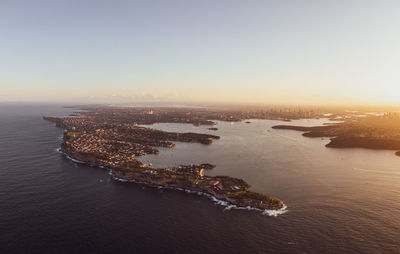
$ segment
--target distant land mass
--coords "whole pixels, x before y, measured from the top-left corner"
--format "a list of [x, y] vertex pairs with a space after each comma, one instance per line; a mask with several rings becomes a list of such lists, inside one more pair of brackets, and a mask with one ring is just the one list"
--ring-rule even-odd
[[[358, 117], [344, 118], [342, 123], [330, 124], [323, 126], [306, 127], [302, 126], [279, 125], [271, 127], [275, 129], [290, 130], [303, 131], [303, 136], [310, 137], [331, 137], [330, 142], [325, 146], [335, 148], [360, 148], [375, 149], [396, 150], [400, 150], [400, 113], [386, 113], [385, 114], [373, 115], [359, 115]], [[400, 151], [395, 153], [400, 157]]]

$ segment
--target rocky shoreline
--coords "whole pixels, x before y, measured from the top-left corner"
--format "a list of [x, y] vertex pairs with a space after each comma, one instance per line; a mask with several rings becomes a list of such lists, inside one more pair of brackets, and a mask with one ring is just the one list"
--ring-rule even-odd
[[116, 177], [110, 170], [110, 174], [114, 180], [124, 182], [132, 182], [140, 184], [143, 184], [147, 186], [156, 188], [161, 189], [169, 189], [174, 190], [183, 191], [187, 193], [194, 194], [201, 196], [204, 196], [209, 198], [216, 204], [223, 206], [225, 206], [225, 210], [237, 209], [240, 210], [251, 210], [258, 211], [262, 212], [262, 214], [270, 216], [277, 216], [283, 214], [287, 212], [287, 207], [284, 203], [282, 208], [278, 209], [265, 209], [263, 210], [259, 208], [248, 206], [244, 207], [235, 205], [228, 202], [224, 200], [218, 198], [208, 193], [188, 189], [184, 189], [177, 187], [176, 188], [156, 185], [150, 184], [146, 182], [141, 182], [134, 180], [128, 180]]
[[[223, 176], [212, 177], [208, 176], [200, 176], [203, 181], [213, 181], [214, 185], [218, 181], [222, 180], [224, 184], [228, 184], [236, 183], [239, 188], [230, 192], [224, 192], [221, 187], [211, 188], [207, 186], [192, 183], [189, 176], [197, 177], [202, 170], [208, 170], [212, 169], [213, 165], [209, 164], [182, 166], [172, 169], [158, 169], [147, 167], [133, 169], [129, 170], [117, 168], [109, 168], [90, 157], [86, 157], [68, 150], [65, 145], [60, 148], [60, 152], [75, 162], [89, 165], [95, 167], [106, 168], [110, 170], [110, 174], [114, 180], [126, 182], [133, 182], [148, 185], [153, 187], [173, 189], [206, 196], [211, 199], [216, 203], [224, 206], [228, 209], [243, 209], [260, 211], [267, 215], [276, 216], [286, 212], [287, 206], [281, 201], [275, 198], [267, 196], [247, 190], [250, 186], [248, 183], [240, 179]], [[161, 177], [159, 176], [161, 170], [165, 175]], [[171, 178], [175, 180], [171, 182]], [[194, 172], [189, 172], [193, 169]]]
[[169, 169], [145, 167], [125, 168], [110, 168], [109, 165], [104, 164], [90, 156], [86, 156], [72, 151], [63, 143], [61, 149], [62, 152], [72, 159], [91, 166], [109, 168], [111, 174], [114, 178], [119, 180], [143, 183], [154, 186], [167, 188], [187, 190], [197, 193], [202, 193], [207, 194], [221, 201], [227, 202], [227, 206], [232, 206], [235, 208], [258, 209], [261, 211], [268, 211], [273, 210], [283, 212], [286, 207], [283, 202], [278, 199], [247, 190], [251, 187], [250, 185], [242, 179], [233, 178], [228, 176], [214, 176], [214, 177], [203, 175], [203, 170], [211, 170], [210, 164], [206, 164], [185, 166]]

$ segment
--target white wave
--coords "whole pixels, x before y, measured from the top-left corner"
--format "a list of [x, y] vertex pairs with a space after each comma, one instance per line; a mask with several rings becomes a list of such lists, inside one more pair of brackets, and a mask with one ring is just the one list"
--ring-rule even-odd
[[74, 162], [81, 164], [86, 164], [85, 162], [77, 160], [71, 157], [67, 154], [61, 151], [61, 148], [59, 148], [55, 150], [57, 151], [57, 152], [64, 155], [67, 159], [69, 159]]
[[281, 215], [287, 212], [288, 210], [287, 211], [287, 207], [285, 204], [281, 209], [275, 210], [264, 210], [263, 213], [265, 215], [277, 217], [279, 215]]
[[85, 162], [77, 160], [68, 156], [67, 155], [68, 159], [69, 159], [73, 161], [74, 162], [81, 164], [87, 164]]

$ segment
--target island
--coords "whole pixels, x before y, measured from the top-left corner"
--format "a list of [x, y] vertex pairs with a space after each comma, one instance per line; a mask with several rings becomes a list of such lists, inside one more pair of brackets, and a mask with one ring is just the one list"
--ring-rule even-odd
[[338, 148], [360, 148], [388, 150], [397, 150], [396, 155], [400, 156], [400, 114], [391, 112], [381, 115], [367, 115], [360, 117], [355, 117], [344, 119], [342, 123], [328, 124], [321, 126], [306, 127], [302, 126], [281, 125], [273, 126], [272, 129], [294, 130], [304, 132], [302, 136], [311, 137], [329, 137], [330, 141], [325, 147]]
[[[102, 107], [91, 107], [82, 112], [75, 112], [72, 116], [60, 117], [44, 116], [43, 119], [56, 123], [57, 126], [65, 129], [60, 150], [68, 157], [78, 162], [86, 163], [90, 165], [109, 169], [112, 176], [116, 180], [142, 183], [158, 187], [170, 188], [203, 194], [211, 198], [225, 203], [230, 207], [254, 209], [265, 211], [283, 211], [286, 207], [281, 200], [249, 190], [250, 185], [244, 180], [227, 176], [206, 176], [206, 171], [212, 169], [216, 166], [208, 163], [197, 165], [183, 165], [171, 168], [155, 168], [142, 162], [137, 158], [143, 155], [160, 153], [157, 147], [174, 147], [174, 141], [185, 142], [194, 142], [207, 145], [220, 138], [219, 136], [199, 133], [188, 133], [168, 132], [142, 126], [146, 124], [152, 124], [158, 122], [178, 122], [191, 123], [195, 125], [215, 125], [215, 123], [207, 117], [211, 113], [199, 114], [193, 113], [187, 114], [179, 110], [155, 109], [165, 113], [155, 113], [150, 109]], [[215, 118], [233, 121], [239, 121], [239, 117], [230, 117], [221, 114]]]

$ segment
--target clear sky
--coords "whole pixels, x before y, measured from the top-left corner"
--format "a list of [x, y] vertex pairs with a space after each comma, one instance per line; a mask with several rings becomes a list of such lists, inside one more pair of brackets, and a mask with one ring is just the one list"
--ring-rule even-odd
[[400, 103], [400, 1], [338, 0], [292, 0], [245, 0], [161, 0], [157, 1], [85, 0], [0, 0], [0, 101], [40, 101], [113, 100], [120, 97], [139, 99], [155, 99], [260, 103], [302, 103], [373, 102]]

